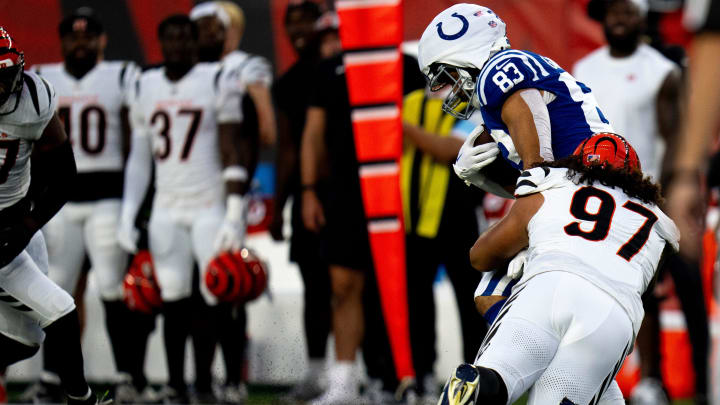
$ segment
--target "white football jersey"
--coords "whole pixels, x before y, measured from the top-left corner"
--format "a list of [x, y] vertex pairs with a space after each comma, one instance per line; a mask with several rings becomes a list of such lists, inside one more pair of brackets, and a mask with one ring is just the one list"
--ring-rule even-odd
[[660, 88], [670, 72], [677, 68], [675, 64], [649, 45], [641, 44], [631, 56], [624, 58], [611, 57], [607, 46], [601, 48], [584, 57], [575, 65], [573, 75], [592, 89], [600, 107], [617, 132], [624, 137], [632, 144], [638, 155], [644, 172], [658, 180], [662, 155], [664, 150], [657, 123], [657, 99]]
[[166, 76], [163, 67], [148, 70], [142, 74], [136, 84], [131, 112], [133, 128], [137, 136], [150, 136], [156, 169], [155, 176], [156, 200], [165, 201], [178, 207], [200, 204], [203, 200], [216, 202], [218, 196], [224, 195], [224, 185], [219, 147], [217, 126], [221, 123], [242, 122], [241, 101], [242, 94], [237, 91], [236, 85], [225, 81], [227, 76], [223, 75], [223, 65], [215, 63], [199, 63], [178, 81], [172, 82]]
[[245, 89], [248, 85], [257, 83], [262, 84], [268, 87], [272, 84], [272, 68], [268, 61], [263, 57], [249, 54], [240, 50], [236, 50], [226, 55], [222, 60], [226, 74], [232, 75], [227, 79], [231, 80], [233, 79], [240, 80], [238, 84], [241, 89]]
[[567, 169], [536, 168], [525, 172], [518, 180], [517, 196], [541, 192], [545, 202], [528, 223], [529, 244], [527, 261], [521, 283], [540, 273], [551, 271], [564, 271], [576, 274], [588, 280], [615, 298], [628, 314], [637, 333], [644, 315], [641, 298], [653, 277], [666, 244], [671, 244], [677, 251], [679, 232], [673, 221], [656, 206], [627, 196], [622, 190], [601, 185], [576, 184], [567, 178]]
[[64, 123], [66, 132], [72, 143], [78, 172], [122, 171], [124, 164], [121, 118], [121, 107], [129, 105], [129, 91], [138, 73], [138, 67], [133, 62], [109, 61], [101, 61], [79, 80], [66, 71], [63, 63], [59, 63], [34, 66], [32, 69], [52, 84], [56, 89], [58, 96], [58, 115]]
[[57, 103], [57, 97], [54, 89], [48, 82], [31, 72], [24, 72], [23, 77], [23, 87], [19, 95], [12, 95], [0, 108], [0, 209], [13, 205], [25, 196], [30, 184], [30, 159], [33, 147], [33, 142], [39, 139], [55, 111]]

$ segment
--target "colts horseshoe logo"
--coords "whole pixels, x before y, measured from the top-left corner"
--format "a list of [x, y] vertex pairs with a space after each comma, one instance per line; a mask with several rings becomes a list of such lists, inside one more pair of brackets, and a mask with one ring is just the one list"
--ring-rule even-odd
[[442, 29], [442, 22], [440, 22], [436, 25], [437, 27], [437, 32], [441, 39], [449, 41], [457, 39], [464, 35], [467, 31], [469, 27], [469, 23], [467, 19], [463, 16], [457, 13], [453, 13], [452, 16], [460, 19], [462, 23], [462, 27], [457, 33], [449, 35], [444, 33]]

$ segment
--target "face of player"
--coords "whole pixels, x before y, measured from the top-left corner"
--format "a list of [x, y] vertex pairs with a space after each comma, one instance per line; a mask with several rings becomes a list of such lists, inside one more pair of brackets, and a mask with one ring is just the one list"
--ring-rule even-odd
[[171, 70], [183, 70], [188, 68], [195, 64], [197, 48], [197, 41], [193, 36], [191, 25], [168, 25], [160, 39], [161, 49], [166, 67]]
[[307, 50], [308, 46], [311, 41], [314, 34], [314, 29], [315, 19], [309, 16], [301, 10], [297, 9], [291, 11], [287, 18], [286, 29], [287, 34], [293, 47], [298, 54], [301, 54]]
[[199, 35], [198, 42], [198, 57], [201, 62], [210, 62], [219, 61], [222, 55], [226, 38], [226, 31], [220, 20], [213, 16], [197, 19]]
[[608, 5], [603, 23], [606, 38], [611, 48], [622, 53], [632, 53], [637, 46], [644, 29], [644, 20], [638, 8], [628, 0], [617, 0], [612, 2]]
[[11, 92], [16, 79], [20, 68], [18, 65], [14, 67], [0, 69], [0, 106], [2, 106], [8, 99], [12, 93]]
[[74, 31], [64, 35], [61, 39], [61, 48], [66, 65], [74, 69], [83, 70], [89, 70], [97, 63], [99, 56], [102, 52], [102, 44], [101, 35], [84, 31]]
[[342, 47], [338, 32], [334, 31], [330, 31], [323, 34], [319, 40], [319, 49], [320, 57], [324, 59], [332, 57], [339, 54], [342, 50]]

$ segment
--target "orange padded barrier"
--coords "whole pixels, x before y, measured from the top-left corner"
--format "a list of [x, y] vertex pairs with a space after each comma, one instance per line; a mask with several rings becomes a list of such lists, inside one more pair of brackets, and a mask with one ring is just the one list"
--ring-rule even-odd
[[398, 186], [399, 182], [399, 169], [397, 163], [361, 166], [360, 170], [360, 180], [366, 217], [370, 218], [377, 217], [400, 216], [402, 212], [401, 194]]
[[402, 9], [399, 0], [345, 0], [336, 2], [337, 13], [341, 22], [339, 30], [344, 49], [373, 48], [387, 46], [395, 46], [402, 42]]
[[352, 119], [356, 153], [359, 162], [396, 159], [402, 152], [402, 124], [399, 109], [395, 106], [353, 110]]
[[349, 53], [344, 56], [348, 89], [351, 105], [361, 105], [391, 103], [399, 103], [402, 98], [402, 57], [399, 49]]

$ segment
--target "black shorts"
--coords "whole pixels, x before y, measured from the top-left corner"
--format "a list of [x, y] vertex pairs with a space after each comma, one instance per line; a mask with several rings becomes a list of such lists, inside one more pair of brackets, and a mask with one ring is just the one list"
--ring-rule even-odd
[[368, 271], [373, 269], [372, 255], [369, 242], [366, 218], [363, 205], [359, 182], [355, 184], [347, 184], [340, 186], [331, 187], [323, 204], [326, 221], [326, 225], [321, 233], [322, 253], [329, 265], [337, 265], [360, 271]]

